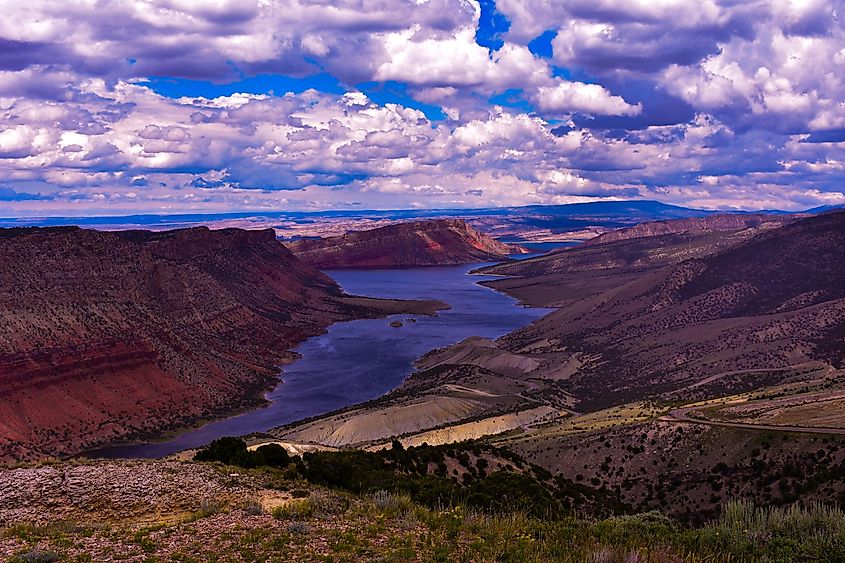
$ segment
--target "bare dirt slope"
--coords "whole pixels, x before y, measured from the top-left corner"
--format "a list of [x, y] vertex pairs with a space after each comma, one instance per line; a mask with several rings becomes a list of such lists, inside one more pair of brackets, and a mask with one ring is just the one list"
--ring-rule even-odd
[[555, 385], [556, 381], [543, 372], [541, 362], [525, 355], [517, 355], [499, 347], [495, 341], [473, 337], [453, 346], [433, 351], [421, 358], [418, 363], [420, 370], [411, 375], [400, 387], [378, 399], [310, 420], [292, 424], [272, 430], [272, 434], [280, 439], [336, 447], [377, 447], [397, 437], [406, 445], [449, 443], [499, 433], [565, 415], [575, 400]]

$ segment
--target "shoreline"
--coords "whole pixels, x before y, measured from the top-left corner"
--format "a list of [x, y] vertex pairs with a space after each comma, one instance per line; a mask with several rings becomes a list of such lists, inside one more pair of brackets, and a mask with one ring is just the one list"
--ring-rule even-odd
[[[331, 326], [346, 322], [368, 319], [386, 319], [394, 315], [419, 315], [437, 317], [439, 311], [449, 310], [453, 307], [444, 301], [437, 299], [408, 299], [384, 298], [347, 294], [337, 298], [340, 302], [355, 308], [360, 307], [371, 313], [335, 322], [327, 326], [318, 334], [313, 335], [296, 344], [285, 353], [291, 355], [279, 364], [278, 374], [254, 396], [255, 400], [248, 405], [218, 416], [213, 416], [199, 420], [194, 424], [177, 426], [169, 430], [164, 434], [157, 434], [153, 437], [113, 443], [76, 453], [66, 458], [96, 459], [98, 454], [111, 449], [150, 446], [166, 443], [185, 433], [197, 430], [209, 424], [246, 414], [268, 406], [275, 402], [266, 396], [285, 383], [285, 367], [302, 357], [294, 349], [309, 339], [328, 333]], [[336, 409], [273, 426], [262, 431], [254, 431], [243, 434], [243, 436], [266, 433], [275, 429], [299, 424], [382, 400], [386, 396], [399, 389], [411, 374], [407, 374], [396, 386], [392, 387], [380, 395], [364, 401], [356, 401]], [[476, 279], [477, 274], [466, 273], [472, 285], [509, 298], [514, 301], [513, 306], [534, 309], [547, 309], [544, 307], [528, 306], [508, 293], [491, 287]], [[414, 360], [414, 365], [425, 354], [441, 347], [433, 347]], [[166, 458], [179, 453], [173, 452], [152, 458]], [[111, 459], [120, 456], [106, 456]], [[195, 448], [187, 447], [183, 451]]]
[[[394, 299], [344, 294], [336, 299], [341, 304], [360, 309], [363, 314], [337, 320], [323, 327], [321, 331], [296, 342], [291, 343], [289, 348], [280, 353], [281, 361], [276, 364], [277, 370], [260, 388], [242, 396], [240, 404], [232, 409], [221, 409], [217, 412], [210, 412], [205, 416], [188, 423], [169, 426], [153, 434], [146, 435], [142, 434], [132, 439], [107, 443], [68, 454], [56, 456], [47, 456], [63, 461], [77, 459], [114, 459], [110, 456], [104, 458], [97, 455], [118, 448], [125, 448], [166, 443], [188, 432], [195, 431], [209, 424], [243, 415], [271, 405], [273, 401], [267, 398], [268, 394], [284, 383], [284, 367], [300, 359], [302, 355], [294, 350], [307, 340], [327, 333], [330, 327], [339, 323], [370, 319], [386, 319], [395, 315], [410, 315], [437, 316], [439, 311], [452, 309], [450, 305], [444, 301], [429, 299]], [[171, 454], [149, 459], [164, 459]]]

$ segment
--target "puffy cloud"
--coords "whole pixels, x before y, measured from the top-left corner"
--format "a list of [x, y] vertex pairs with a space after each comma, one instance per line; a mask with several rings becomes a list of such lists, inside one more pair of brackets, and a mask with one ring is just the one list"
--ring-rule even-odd
[[533, 97], [536, 106], [541, 110], [552, 113], [562, 113], [581, 112], [600, 115], [635, 115], [641, 111], [641, 105], [632, 105], [626, 102], [622, 97], [613, 95], [600, 85], [575, 82], [562, 82], [552, 87], [539, 87]]
[[[824, 186], [845, 177], [843, 143], [808, 143], [803, 136], [780, 136], [776, 143], [762, 131], [738, 133], [711, 115], [702, 112], [687, 124], [649, 127], [617, 136], [575, 127], [562, 135], [544, 118], [494, 107], [487, 115], [464, 122], [431, 122], [418, 110], [394, 104], [379, 106], [360, 93], [333, 95], [307, 91], [297, 95], [167, 99], [138, 84], [118, 83], [113, 89], [91, 82], [86, 95], [60, 104], [38, 100], [17, 99], [2, 112], [0, 147], [3, 157], [0, 180], [13, 189], [22, 186], [46, 198], [5, 200], [0, 207], [18, 210], [48, 209], [179, 210], [262, 209], [277, 206], [308, 208], [366, 203], [367, 207], [493, 205], [566, 202], [588, 198], [655, 197], [700, 205], [702, 186], [713, 193], [715, 205], [773, 203], [773, 207], [799, 208], [806, 201], [828, 201], [821, 194], [837, 192]], [[784, 188], [779, 199], [776, 188], [792, 181], [800, 181], [809, 197]], [[756, 195], [763, 180], [770, 187], [766, 199]], [[704, 178], [731, 178], [731, 182], [698, 182]], [[752, 195], [743, 199], [742, 186]]]
[[836, 13], [835, 3], [827, 0], [772, 0], [772, 12], [775, 20], [781, 23], [782, 29], [787, 32], [802, 35], [822, 34], [827, 32], [840, 14]]
[[418, 25], [409, 29], [390, 34], [384, 39], [389, 58], [376, 70], [374, 78], [382, 81], [395, 80], [417, 85], [437, 87], [473, 86], [485, 88], [490, 91], [516, 87], [528, 87], [550, 81], [548, 65], [533, 56], [526, 47], [508, 43], [491, 56], [487, 49], [475, 42], [475, 25], [464, 27], [445, 37], [427, 37], [418, 39], [422, 29]]
[[789, 35], [780, 29], [762, 29], [751, 39], [736, 37], [723, 45], [719, 54], [707, 58], [697, 65], [686, 67], [676, 65], [666, 70], [660, 79], [665, 86], [694, 105], [708, 111], [738, 114], [736, 118], [758, 126], [786, 131], [807, 131], [842, 127], [844, 114], [845, 82], [836, 62], [845, 60], [845, 30], [840, 26], [828, 34], [820, 36]]
[[[839, 0], [756, 0], [752, 2], [735, 2], [728, 0], [572, 0], [564, 3], [545, 0], [500, 0], [498, 7], [513, 21], [507, 37], [513, 41], [528, 41], [549, 29], [555, 34], [551, 42], [553, 62], [568, 68], [581, 70], [597, 77], [613, 77], [618, 85], [633, 77], [655, 81], [658, 85], [697, 109], [742, 123], [742, 127], [766, 127], [788, 132], [841, 128], [845, 89], [839, 68], [845, 60], [845, 28], [842, 21], [843, 5]], [[566, 85], [559, 89], [564, 92], [574, 87]], [[625, 95], [624, 87], [616, 95]]]
[[552, 42], [554, 60], [561, 65], [582, 67], [594, 72], [618, 71], [635, 72], [650, 72], [673, 64], [692, 64], [707, 54], [717, 52], [717, 42], [735, 32], [742, 32], [746, 26], [746, 18], [752, 17], [758, 8], [749, 3], [719, 2], [715, 0], [575, 0], [567, 2], [555, 2], [548, 0], [501, 0], [500, 9], [513, 20], [509, 36], [513, 39], [530, 40], [549, 29], [556, 33]]
[[[330, 3], [317, 0], [278, 0], [198, 1], [150, 0], [97, 3], [80, 0], [72, 0], [58, 4], [49, 0], [34, 0], [25, 4], [4, 0], [0, 4], [4, 13], [15, 15], [0, 22], [0, 32], [6, 52], [14, 50], [14, 56], [0, 57], [0, 64], [18, 69], [37, 64], [69, 65], [78, 70], [101, 77], [168, 76], [220, 79], [235, 77], [238, 71], [306, 73], [316, 71], [312, 56], [324, 57], [323, 63], [345, 77], [358, 78], [367, 74], [374, 57], [384, 55], [382, 35], [405, 29], [409, 20], [433, 31], [454, 29], [472, 22], [476, 17], [477, 5], [459, 0], [401, 1], [373, 0], [363, 9], [359, 0], [342, 0]], [[347, 47], [356, 46], [355, 56], [347, 57]]]
[[37, 131], [25, 125], [20, 125], [7, 128], [0, 132], [0, 158], [18, 158], [27, 157], [36, 154], [34, 142], [38, 133]]

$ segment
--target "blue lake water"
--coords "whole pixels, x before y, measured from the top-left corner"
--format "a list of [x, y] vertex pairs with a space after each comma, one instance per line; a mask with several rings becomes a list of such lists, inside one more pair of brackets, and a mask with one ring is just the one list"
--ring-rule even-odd
[[[535, 242], [523, 240], [517, 237], [511, 238], [506, 237], [498, 240], [501, 242], [520, 245], [532, 253], [532, 255], [539, 255], [561, 248], [574, 247], [582, 244], [582, 241], [551, 241]], [[518, 259], [524, 259], [526, 255], [515, 255], [514, 257]]]
[[548, 252], [559, 248], [568, 247], [574, 247], [583, 243], [574, 241], [565, 242], [516, 242], [536, 255]]
[[[397, 315], [384, 319], [369, 319], [337, 323], [329, 327], [327, 333], [308, 339], [295, 348], [302, 358], [285, 366], [281, 384], [265, 395], [271, 404], [246, 413], [217, 421], [182, 433], [166, 441], [106, 448], [89, 454], [101, 457], [124, 457], [147, 458], [164, 456], [189, 448], [201, 446], [218, 437], [263, 431], [304, 418], [322, 414], [383, 395], [398, 386], [413, 370], [414, 361], [430, 350], [452, 344], [471, 336], [496, 338], [525, 325], [547, 313], [548, 309], [522, 307], [512, 298], [476, 283], [489, 278], [467, 274], [483, 264], [386, 270], [328, 270], [327, 274], [337, 280], [347, 293], [386, 298], [419, 299], [437, 299], [449, 303], [452, 309], [440, 312], [436, 317]], [[398, 329], [388, 325], [395, 319], [404, 322]], [[406, 322], [411, 317], [417, 322]]]

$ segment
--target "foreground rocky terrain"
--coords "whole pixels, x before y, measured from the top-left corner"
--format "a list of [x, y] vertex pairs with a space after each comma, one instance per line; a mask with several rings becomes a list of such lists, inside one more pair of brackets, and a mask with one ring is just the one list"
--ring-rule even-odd
[[364, 231], [352, 231], [343, 235], [318, 239], [304, 239], [287, 244], [297, 257], [318, 268], [379, 268], [448, 265], [481, 262], [499, 261], [514, 253], [523, 251], [517, 246], [504, 244], [476, 230], [460, 219], [436, 219], [395, 224]]
[[[0, 468], [0, 559], [11, 563], [116, 561], [151, 562], [425, 561], [626, 562], [841, 560], [845, 553], [845, 515], [837, 509], [811, 504], [802, 509], [760, 509], [747, 502], [727, 503], [721, 514], [699, 528], [654, 512], [628, 515], [607, 490], [550, 479], [512, 455], [471, 444], [447, 450], [392, 451], [385, 457], [400, 461], [407, 479], [394, 481], [381, 469], [347, 453], [296, 460], [286, 467], [246, 469], [217, 463], [108, 461]], [[437, 495], [438, 465], [464, 470], [464, 481], [451, 501]], [[677, 484], [660, 482], [654, 496], [673, 503]], [[359, 485], [323, 468], [335, 467], [369, 484]], [[754, 462], [764, 464], [781, 445], [775, 443], [761, 455], [757, 453]], [[597, 500], [607, 513], [589, 517]], [[707, 477], [719, 479], [728, 471], [721, 466]], [[603, 448], [601, 444], [586, 441], [580, 449]], [[829, 443], [819, 443], [819, 452], [835, 451]], [[586, 501], [586, 509], [560, 501]], [[616, 435], [614, 448], [626, 441]]]
[[335, 282], [296, 258], [267, 231], [189, 229], [156, 233], [146, 231], [102, 232], [71, 228], [0, 229], [0, 459], [17, 459], [68, 454], [113, 441], [160, 435], [163, 431], [259, 404], [261, 392], [277, 380], [278, 365], [292, 358], [288, 348], [339, 320], [403, 312], [432, 313], [443, 304], [428, 302], [400, 302], [345, 296]]
[[90, 462], [62, 462], [28, 465], [0, 470], [0, 524], [7, 526], [19, 522], [41, 525], [62, 521], [98, 523], [130, 521], [159, 518], [165, 520], [173, 520], [212, 505], [236, 505], [246, 498], [263, 501], [268, 510], [291, 495], [265, 488], [267, 483], [255, 478], [208, 464], [197, 464], [174, 461], [94, 461]]

